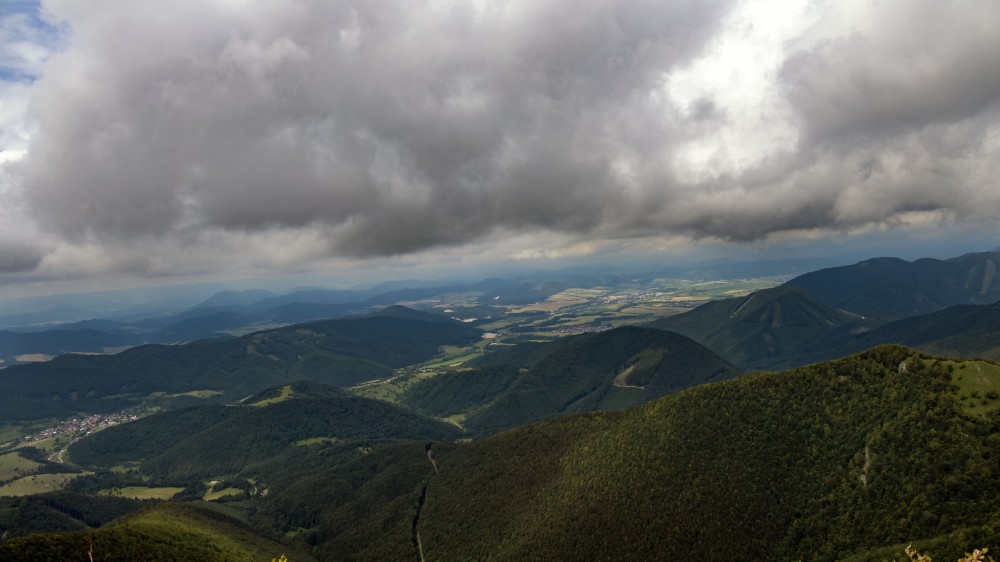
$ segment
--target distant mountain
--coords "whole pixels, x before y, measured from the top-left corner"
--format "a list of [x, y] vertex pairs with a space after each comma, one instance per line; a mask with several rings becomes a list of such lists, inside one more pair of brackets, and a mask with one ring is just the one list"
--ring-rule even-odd
[[286, 324], [293, 324], [324, 319], [334, 319], [349, 316], [359, 316], [368, 312], [370, 308], [362, 304], [355, 303], [333, 304], [325, 304], [299, 302], [279, 306], [253, 315], [248, 318], [254, 323], [270, 322]]
[[875, 258], [852, 265], [811, 272], [789, 281], [787, 285], [801, 288], [833, 307], [853, 312], [881, 323], [936, 311], [950, 306], [966, 304], [988, 304], [1000, 300], [1000, 280], [997, 276], [997, 267], [1000, 262], [1000, 253], [990, 252], [968, 254], [948, 260], [922, 259], [910, 262], [896, 258]]
[[737, 369], [697, 343], [681, 335], [648, 328], [623, 327], [604, 332], [568, 337], [548, 345], [543, 351], [531, 350], [541, 356], [524, 372], [517, 365], [485, 367], [438, 376], [417, 385], [408, 394], [404, 402], [415, 408], [444, 416], [467, 410], [472, 412], [464, 424], [473, 432], [489, 432], [520, 425], [549, 415], [605, 409], [620, 409], [640, 404], [670, 393], [700, 384], [726, 379], [740, 374]]
[[697, 264], [686, 266], [665, 268], [644, 274], [644, 277], [653, 276], [692, 280], [714, 280], [788, 276], [799, 275], [824, 268], [833, 267], [850, 262], [843, 258], [790, 258], [777, 260], [759, 260], [736, 262], [728, 262], [713, 264]]
[[274, 296], [276, 295], [268, 290], [258, 289], [234, 291], [229, 290], [216, 293], [200, 303], [192, 307], [193, 309], [238, 306], [246, 306]]
[[296, 303], [320, 304], [325, 305], [335, 305], [360, 302], [366, 298], [365, 294], [347, 290], [321, 289], [303, 289], [282, 295], [277, 295], [249, 303], [247, 313], [254, 314]]
[[198, 390], [220, 401], [233, 401], [272, 386], [308, 379], [340, 387], [391, 375], [392, 369], [426, 360], [438, 353], [440, 345], [464, 345], [480, 340], [481, 331], [439, 315], [391, 309], [374, 316], [312, 322], [252, 334], [240, 338], [198, 341], [178, 346], [144, 345], [113, 356], [64, 355], [45, 363], [8, 367], [0, 378], [0, 420], [33, 419], [79, 412], [111, 411], [151, 400], [174, 408], [200, 401], [187, 393]]
[[181, 343], [194, 340], [216, 337], [230, 337], [220, 332], [223, 330], [241, 328], [252, 322], [245, 316], [235, 312], [215, 312], [206, 315], [183, 320], [166, 326], [157, 331], [153, 338], [157, 341], [163, 343]]
[[455, 426], [424, 417], [394, 405], [351, 395], [343, 391], [313, 382], [301, 381], [265, 392], [244, 401], [244, 405], [209, 405], [162, 413], [131, 423], [110, 428], [81, 440], [69, 448], [70, 457], [76, 464], [108, 467], [131, 462], [142, 463], [140, 468], [144, 474], [166, 481], [181, 481], [238, 474], [274, 457], [285, 450], [309, 442], [331, 442], [350, 451], [358, 447], [391, 440], [412, 439], [448, 440], [458, 437], [462, 433]]
[[491, 304], [525, 304], [540, 301], [572, 285], [564, 282], [488, 279], [475, 283], [440, 285], [413, 282], [387, 283], [365, 291], [303, 288], [279, 296], [267, 291], [227, 291], [219, 292], [193, 307], [173, 314], [153, 316], [128, 323], [127, 328], [142, 336], [147, 343], [176, 343], [204, 338], [218, 338], [223, 330], [248, 329], [258, 325], [293, 324], [323, 319], [333, 319], [362, 314], [399, 303], [432, 304], [443, 295], [466, 292], [469, 303], [481, 302], [479, 307], [462, 307], [467, 317], [486, 317], [498, 312]]
[[0, 359], [5, 365], [18, 363], [18, 356], [29, 354], [37, 354], [52, 356], [68, 353], [101, 353], [107, 348], [136, 345], [142, 342], [137, 336], [124, 333], [93, 329], [62, 329], [36, 332], [21, 333], [10, 331], [0, 331]]
[[714, 351], [727, 360], [745, 369], [773, 369], [795, 365], [795, 357], [802, 349], [837, 334], [847, 334], [866, 330], [873, 324], [856, 315], [834, 309], [796, 286], [786, 285], [755, 292], [745, 297], [724, 299], [707, 303], [687, 312], [652, 322], [649, 326], [684, 334]]

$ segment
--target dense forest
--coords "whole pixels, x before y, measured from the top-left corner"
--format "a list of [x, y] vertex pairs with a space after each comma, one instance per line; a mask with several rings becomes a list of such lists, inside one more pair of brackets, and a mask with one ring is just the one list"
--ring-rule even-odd
[[[282, 528], [298, 528], [297, 539], [313, 546], [321, 559], [375, 560], [390, 551], [403, 553], [417, 530], [428, 559], [455, 560], [588, 559], [761, 560], [866, 558], [866, 553], [912, 541], [941, 559], [953, 559], [976, 546], [997, 544], [1000, 539], [1000, 511], [994, 496], [1000, 485], [1000, 422], [996, 409], [971, 416], [958, 398], [954, 365], [903, 348], [888, 346], [837, 361], [779, 373], [764, 373], [691, 389], [626, 412], [581, 414], [544, 421], [469, 443], [434, 443], [431, 466], [423, 444], [396, 447], [322, 472], [279, 490], [263, 504], [261, 515]], [[316, 490], [336, 490], [317, 496]]]
[[[250, 398], [243, 406], [203, 408], [171, 412], [97, 434], [70, 449], [75, 460], [140, 463], [132, 472], [98, 471], [73, 482], [78, 493], [139, 484], [184, 486], [174, 501], [200, 502], [208, 477], [243, 491], [219, 503], [214, 516], [257, 533], [322, 560], [417, 559], [421, 549], [426, 560], [623, 559], [717, 560], [882, 560], [895, 555], [910, 541], [939, 560], [955, 559], [972, 548], [1000, 544], [1000, 510], [994, 496], [1000, 485], [1000, 398], [967, 392], [980, 363], [944, 360], [900, 346], [882, 346], [857, 355], [777, 373], [758, 373], [684, 390], [632, 409], [562, 415], [465, 443], [456, 428], [311, 382], [277, 388]], [[138, 503], [108, 498], [90, 508], [75, 507], [83, 496], [67, 495], [0, 508], [6, 527], [14, 530], [20, 513], [39, 512], [51, 530], [100, 527], [96, 534], [33, 535], [5, 542], [2, 547], [39, 555], [91, 541], [110, 551], [131, 541], [145, 541], [152, 553], [160, 544], [139, 521], [155, 520], [157, 511], [108, 522], [136, 509]], [[161, 543], [166, 550], [183, 542], [186, 531]], [[143, 448], [147, 442], [167, 449], [167, 456]], [[222, 555], [195, 549], [189, 556], [213, 557]]]

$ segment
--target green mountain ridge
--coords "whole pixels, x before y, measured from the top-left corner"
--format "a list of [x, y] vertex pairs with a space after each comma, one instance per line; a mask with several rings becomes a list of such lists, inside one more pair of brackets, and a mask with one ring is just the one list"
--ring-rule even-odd
[[867, 330], [872, 325], [856, 315], [833, 309], [803, 290], [789, 285], [754, 292], [747, 296], [709, 302], [690, 311], [653, 322], [650, 327], [678, 332], [695, 340], [734, 364], [746, 369], [759, 368], [770, 369], [794, 366], [793, 356], [803, 348], [832, 336]]
[[604, 409], [621, 409], [641, 404], [670, 393], [699, 384], [721, 380], [738, 375], [737, 369], [694, 341], [679, 334], [641, 327], [622, 327], [607, 331], [568, 337], [542, 346], [528, 345], [526, 354], [516, 349], [506, 351], [506, 357], [520, 364], [503, 363], [487, 355], [483, 361], [486, 366], [441, 375], [418, 384], [406, 396], [404, 403], [420, 411], [446, 416], [465, 411], [471, 413], [464, 424], [471, 432], [484, 433], [524, 424], [549, 415]]
[[[0, 370], [0, 420], [157, 404], [171, 409], [82, 438], [49, 465], [69, 471], [87, 471], [60, 493], [0, 501], [0, 558], [42, 560], [93, 559], [160, 560], [268, 560], [289, 551], [293, 562], [315, 560], [884, 560], [898, 558], [908, 542], [939, 560], [953, 560], [975, 547], [1000, 548], [1000, 365], [970, 358], [1000, 359], [1000, 287], [994, 279], [1000, 252], [942, 260], [879, 259], [807, 274], [779, 287], [706, 304], [648, 327], [629, 326], [542, 342], [480, 346], [485, 354], [443, 374], [426, 367], [442, 345], [466, 346], [481, 339], [481, 331], [443, 316], [392, 305], [362, 317], [306, 323], [225, 340], [142, 347], [109, 357], [65, 356], [49, 363]], [[85, 496], [133, 487], [184, 491], [147, 508], [122, 498]], [[397, 405], [356, 396], [338, 387], [382, 377]], [[8, 473], [34, 466], [17, 458], [47, 459], [48, 451], [28, 448], [9, 456]], [[525, 296], [550, 293], [558, 284], [517, 285]], [[501, 295], [483, 281], [482, 300]], [[740, 368], [789, 370], [741, 374]]]

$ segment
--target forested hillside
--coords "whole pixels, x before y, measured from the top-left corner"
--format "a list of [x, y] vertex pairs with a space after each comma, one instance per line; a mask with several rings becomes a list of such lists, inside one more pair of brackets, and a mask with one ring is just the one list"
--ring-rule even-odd
[[[941, 360], [900, 346], [883, 346], [853, 356], [778, 373], [760, 373], [691, 388], [626, 411], [580, 413], [541, 421], [470, 442], [456, 441], [456, 431], [379, 403], [344, 396], [340, 391], [308, 384], [277, 388], [253, 397], [199, 432], [192, 429], [208, 409], [173, 412], [103, 432], [74, 446], [70, 456], [121, 461], [143, 458], [137, 475], [107, 473], [107, 479], [149, 477], [148, 484], [183, 476], [197, 479], [177, 498], [201, 499], [207, 466], [228, 483], [247, 478], [257, 492], [234, 503], [260, 535], [281, 538], [323, 560], [427, 560], [841, 560], [881, 560], [911, 542], [938, 560], [954, 559], [975, 547], [1000, 545], [1000, 511], [994, 492], [1000, 488], [1000, 397], [984, 388], [1000, 388], [1000, 368], [982, 362]], [[97, 532], [93, 544], [112, 550], [129, 544], [176, 545], [185, 540], [204, 541], [183, 517], [153, 510]], [[0, 545], [34, 553], [38, 559], [82, 545], [87, 535], [37, 535]], [[382, 424], [386, 435], [422, 437], [420, 441], [390, 442], [363, 429]], [[246, 531], [213, 524], [210, 531], [226, 542]], [[100, 475], [81, 478], [79, 489], [103, 485]], [[338, 403], [343, 415], [310, 404]], [[175, 429], [195, 432], [189, 437], [164, 437]], [[147, 443], [167, 448], [166, 455], [143, 449]], [[231, 449], [255, 460], [244, 463]]]
[[[384, 451], [347, 465], [328, 468], [276, 492], [261, 512], [277, 524], [308, 529], [298, 539], [316, 545], [319, 558], [342, 560], [377, 559], [386, 552], [414, 554], [416, 533], [428, 560], [616, 559], [725, 560], [834, 560], [912, 541], [941, 560], [954, 559], [968, 549], [1000, 542], [1000, 510], [994, 494], [1000, 487], [1000, 423], [995, 402], [984, 410], [970, 410], [958, 400], [957, 366], [900, 347], [886, 346], [851, 357], [781, 373], [758, 374], [691, 389], [626, 412], [581, 414], [540, 422], [467, 444], [436, 443], [428, 456], [423, 443]], [[331, 490], [316, 498], [313, 490]]]
[[393, 405], [351, 395], [341, 390], [310, 382], [298, 382], [248, 399], [244, 405], [209, 405], [162, 413], [128, 424], [112, 427], [80, 441], [69, 448], [70, 457], [75, 463], [86, 466], [109, 467], [125, 463], [137, 463], [141, 473], [157, 482], [188, 483], [203, 479], [255, 472], [259, 464], [271, 461], [285, 451], [311, 443], [329, 443], [351, 452], [360, 447], [397, 440], [427, 439], [444, 440], [457, 438], [461, 432], [452, 425], [421, 416]]
[[745, 297], [724, 299], [707, 303], [691, 311], [652, 322], [651, 327], [678, 332], [692, 338], [741, 368], [748, 369], [776, 369], [799, 365], [798, 356], [802, 350], [828, 339], [847, 336], [852, 333], [865, 331], [874, 324], [857, 315], [834, 309], [808, 293], [792, 285], [757, 291]]
[[739, 370], [696, 342], [678, 334], [649, 328], [623, 327], [604, 332], [568, 337], [545, 345], [527, 344], [523, 350], [519, 346], [483, 359], [482, 366], [441, 375], [420, 383], [407, 393], [404, 402], [418, 410], [442, 417], [466, 412], [464, 426], [474, 433], [485, 433], [524, 424], [549, 415], [605, 409], [621, 409], [641, 404], [667, 394], [697, 385], [726, 379], [738, 375]]

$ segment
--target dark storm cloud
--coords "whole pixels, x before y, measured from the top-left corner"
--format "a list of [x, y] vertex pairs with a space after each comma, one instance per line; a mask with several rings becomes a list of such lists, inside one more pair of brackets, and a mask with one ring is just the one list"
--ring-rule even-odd
[[717, 28], [728, 2], [592, 2], [444, 3], [369, 1], [284, 2], [234, 11], [219, 3], [173, 2], [169, 12], [150, 2], [99, 2], [97, 7], [62, 6], [76, 33], [73, 48], [52, 60], [30, 107], [40, 126], [21, 172], [35, 215], [68, 237], [118, 238], [165, 235], [186, 229], [220, 228], [237, 232], [321, 225], [333, 236], [332, 246], [344, 254], [391, 254], [468, 241], [502, 227], [544, 228], [580, 232], [594, 229], [630, 199], [607, 171], [621, 152], [655, 153], [668, 147], [678, 133], [668, 107], [644, 105], [669, 71], [696, 56]]
[[[723, 28], [733, 3], [727, 0], [487, 2], [376, 0], [241, 2], [226, 1], [52, 0], [46, 5], [73, 30], [68, 50], [50, 59], [31, 93], [30, 113], [37, 124], [26, 158], [11, 169], [41, 229], [108, 251], [94, 253], [110, 263], [142, 263], [149, 271], [224, 247], [230, 255], [251, 239], [279, 264], [331, 255], [394, 255], [485, 239], [496, 233], [554, 232], [595, 239], [672, 235], [746, 242], [789, 231], [892, 225], [922, 212], [951, 220], [990, 220], [998, 198], [995, 186], [1000, 66], [1000, 5], [990, 1], [951, 2], [888, 0], [866, 7], [864, 26], [818, 39], [809, 33], [790, 43], [775, 85], [760, 107], [734, 107], [723, 91], [704, 91], [685, 104], [671, 97], [669, 79], [708, 54], [730, 30]], [[706, 158], [698, 175], [681, 173], [688, 151], [741, 135], [748, 115], [758, 120], [765, 142], [770, 128], [798, 141], [745, 147], [745, 163]], [[153, 241], [168, 257], [134, 249]], [[764, 3], [750, 3], [766, 18], [776, 9]], [[834, 13], [843, 4], [809, 4]]]
[[44, 251], [28, 244], [6, 242], [0, 241], [0, 274], [17, 273], [34, 270], [41, 262], [45, 254]]

